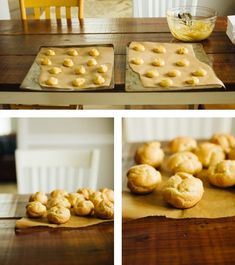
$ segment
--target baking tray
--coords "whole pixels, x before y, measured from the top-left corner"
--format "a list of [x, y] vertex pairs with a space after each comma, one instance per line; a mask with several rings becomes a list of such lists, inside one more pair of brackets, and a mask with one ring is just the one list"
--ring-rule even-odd
[[91, 44], [87, 45], [78, 45], [48, 46], [41, 46], [37, 55], [32, 65], [20, 86], [21, 89], [33, 90], [38, 91], [68, 91], [66, 92], [73, 91], [81, 92], [84, 91], [100, 91], [105, 90], [114, 89], [114, 55], [113, 58], [113, 64], [111, 81], [109, 86], [102, 86], [89, 88], [66, 88], [48, 87], [44, 87], [40, 86], [39, 82], [38, 82], [40, 74], [40, 66], [36, 61], [36, 59], [39, 53], [42, 48], [75, 48], [96, 47], [112, 47], [114, 53], [114, 48], [113, 44], [101, 44], [103, 45], [95, 44]]
[[[226, 89], [224, 85], [202, 86], [196, 86], [174, 87], [164, 88], [159, 86], [155, 87], [144, 87], [140, 79], [139, 74], [133, 71], [130, 67], [128, 59], [129, 57], [129, 48], [130, 42], [126, 48], [126, 73], [125, 86], [125, 90], [129, 92], [151, 92], [158, 91], [156, 92], [185, 91], [203, 91], [208, 90], [208, 91], [217, 89], [218, 90], [226, 90]], [[208, 65], [212, 68], [212, 63], [205, 52], [203, 48], [203, 45], [199, 43], [186, 43], [192, 45], [196, 58], [202, 62], [207, 64]]]

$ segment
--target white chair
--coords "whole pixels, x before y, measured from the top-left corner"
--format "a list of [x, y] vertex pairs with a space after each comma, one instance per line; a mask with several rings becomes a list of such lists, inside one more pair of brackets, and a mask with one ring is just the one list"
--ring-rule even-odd
[[195, 6], [198, 4], [198, 0], [133, 0], [133, 17], [165, 17], [166, 15], [166, 10], [172, 7], [177, 6], [182, 6], [191, 5]]
[[24, 194], [29, 193], [33, 193], [40, 190], [42, 191], [49, 192], [57, 188], [65, 189], [70, 192], [75, 191], [80, 187], [88, 187], [93, 189], [97, 189], [97, 185], [99, 165], [99, 157], [100, 153], [99, 149], [90, 149], [92, 150], [84, 149], [78, 150], [56, 149], [48, 150], [44, 149], [34, 150], [21, 150], [17, 149], [15, 153], [16, 159], [16, 165], [17, 181], [18, 193]]
[[9, 20], [10, 18], [10, 14], [8, 1], [6, 0], [0, 0], [0, 20]]

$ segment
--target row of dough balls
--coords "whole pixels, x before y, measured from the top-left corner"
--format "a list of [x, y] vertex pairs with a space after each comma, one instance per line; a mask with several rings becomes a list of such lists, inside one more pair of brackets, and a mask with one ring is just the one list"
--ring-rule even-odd
[[[45, 82], [46, 85], [49, 86], [57, 86], [59, 83], [59, 79], [53, 76], [50, 76]], [[86, 79], [81, 77], [74, 79], [71, 84], [75, 87], [79, 87], [83, 86], [86, 82]], [[105, 78], [102, 76], [98, 74], [96, 75], [95, 75], [93, 79], [93, 83], [96, 85], [103, 85], [105, 82]]]
[[[74, 48], [71, 48], [66, 51], [66, 53], [67, 55], [72, 56], [77, 56], [79, 55], [79, 51], [78, 50]], [[92, 48], [88, 51], [88, 55], [92, 56], [93, 57], [97, 57], [101, 54], [99, 52], [96, 48]], [[48, 56], [55, 56], [56, 54], [55, 50], [53, 49], [49, 49], [45, 51], [45, 55]]]
[[30, 196], [29, 201], [26, 207], [26, 212], [29, 217], [34, 218], [47, 217], [48, 221], [55, 224], [62, 224], [68, 222], [70, 218], [72, 212], [78, 216], [95, 216], [102, 219], [113, 219], [114, 215], [114, 195], [113, 190], [106, 188], [102, 189], [98, 191], [93, 191], [87, 188], [81, 188], [76, 192], [72, 193], [68, 193], [64, 190], [60, 189], [57, 189], [51, 192], [49, 198], [44, 192], [40, 191]]
[[[164, 200], [168, 203], [177, 208], [184, 209], [192, 207], [200, 201], [204, 192], [203, 184], [201, 180], [195, 177], [191, 174], [183, 172], [178, 172], [170, 177], [166, 182], [162, 188], [161, 192]], [[162, 180], [161, 173], [151, 166], [144, 164], [139, 164], [141, 165], [136, 165], [130, 168], [127, 173], [128, 183], [128, 187], [132, 193], [137, 194], [148, 194], [154, 191], [156, 187]]]
[[[165, 54], [167, 52], [167, 48], [166, 50], [165, 46], [161, 45], [155, 45], [157, 46], [153, 47], [152, 52], [160, 54]], [[132, 49], [138, 52], [144, 52], [146, 50], [144, 45], [140, 43], [136, 43], [132, 45]], [[189, 53], [189, 50], [185, 47], [183, 46], [178, 48], [175, 50], [175, 54], [176, 53], [180, 55], [185, 55]]]
[[[203, 77], [207, 75], [207, 71], [206, 70], [202, 68], [198, 68], [198, 69], [192, 72], [191, 74], [192, 76], [184, 81], [185, 84], [194, 86], [199, 84], [200, 82], [200, 77]], [[181, 76], [181, 71], [177, 69], [176, 69], [169, 71], [165, 74], [170, 78], [166, 78], [162, 79], [159, 83], [160, 86], [164, 87], [168, 87], [174, 85], [174, 81], [171, 79], [172, 78], [179, 77]], [[159, 72], [155, 70], [147, 70], [143, 75], [144, 77], [149, 78], [154, 78], [159, 76]], [[153, 61], [151, 65], [159, 67], [165, 65], [165, 61], [162, 59], [158, 58]], [[177, 62], [176, 61], [176, 65], [181, 67], [189, 65], [189, 61], [185, 59], [183, 59]], [[144, 63], [143, 59], [135, 58], [131, 59], [131, 63], [136, 64], [134, 65], [139, 65]]]

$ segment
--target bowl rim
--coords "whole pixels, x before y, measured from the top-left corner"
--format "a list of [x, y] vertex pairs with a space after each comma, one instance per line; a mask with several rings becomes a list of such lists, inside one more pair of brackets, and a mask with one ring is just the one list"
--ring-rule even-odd
[[209, 20], [217, 18], [218, 12], [215, 10], [209, 7], [197, 5], [187, 5], [183, 6], [184, 5], [180, 6], [175, 6], [170, 8], [166, 10], [166, 14], [167, 16], [172, 18], [175, 19], [179, 19], [179, 18], [168, 14], [168, 12], [173, 11], [174, 11], [180, 8], [184, 9], [191, 8], [199, 8], [212, 12], [210, 13], [214, 14], [208, 17], [202, 18], [205, 20]]

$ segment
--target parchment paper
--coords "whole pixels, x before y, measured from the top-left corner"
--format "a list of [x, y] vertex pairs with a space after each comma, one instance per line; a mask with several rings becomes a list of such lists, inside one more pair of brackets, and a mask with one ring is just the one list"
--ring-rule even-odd
[[[45, 83], [48, 78], [52, 76], [56, 77], [59, 81], [55, 88], [59, 88], [77, 90], [85, 90], [99, 87], [108, 87], [111, 82], [113, 72], [114, 58], [114, 52], [113, 47], [98, 46], [90, 47], [60, 47], [62, 48], [54, 47], [45, 47], [41, 48], [39, 53], [36, 58], [36, 61], [40, 66], [40, 70], [39, 83], [42, 87], [50, 87]], [[105, 83], [101, 85], [97, 85], [93, 83], [93, 79], [97, 73], [97, 68], [102, 64], [106, 64], [109, 70], [105, 73], [98, 73], [105, 79]], [[79, 87], [74, 87], [71, 82], [78, 77], [82, 77], [86, 79], [85, 84]], [[74, 70], [78, 65], [83, 65], [87, 72], [83, 75], [75, 75]], [[55, 66], [62, 68], [62, 73], [55, 75], [49, 73], [48, 70]], [[48, 66], [40, 65], [40, 64], [40, 60], [45, 57], [50, 59], [52, 61], [52, 65]], [[73, 61], [74, 65], [73, 67], [67, 67], [63, 66], [63, 62], [67, 57]], [[99, 52], [99, 56], [95, 57], [90, 56], [88, 53], [92, 48], [96, 48]], [[78, 56], [71, 56], [67, 54], [67, 51], [72, 48], [76, 49], [78, 52]], [[94, 58], [97, 60], [97, 65], [93, 66], [87, 66], [87, 60]], [[51, 56], [47, 56], [45, 52], [49, 49], [53, 49], [57, 55]]]
[[[141, 85], [126, 86], [126, 91], [142, 91], [183, 90], [187, 89], [218, 88], [224, 87], [224, 86], [221, 80], [217, 78], [213, 70], [209, 65], [205, 63], [200, 61], [195, 55], [194, 50], [192, 44], [178, 43], [165, 43], [145, 42], [137, 42], [145, 45], [145, 51], [143, 52], [136, 51], [131, 48], [136, 42], [131, 42], [129, 46], [128, 55], [128, 62], [133, 58], [141, 58], [145, 61], [143, 65], [136, 65], [128, 63], [128, 66], [137, 74], [141, 82]], [[192, 77], [192, 72], [200, 68], [207, 70], [207, 75], [201, 77], [197, 77], [200, 81], [198, 85], [192, 86], [184, 82]], [[160, 81], [165, 78], [169, 78], [173, 81], [173, 85], [169, 87], [161, 87], [159, 84]], [[165, 60], [165, 65], [161, 67], [152, 66], [152, 61], [156, 58], [161, 58]], [[156, 70], [160, 73], [158, 77], [151, 78], [145, 77], [145, 73], [150, 70]], [[155, 53], [151, 50], [158, 45], [164, 46], [166, 49], [166, 53], [161, 54], [159, 53]], [[177, 77], [168, 77], [166, 73], [176, 69], [181, 71], [181, 76]], [[188, 67], [182, 67], [176, 66], [176, 62], [183, 59], [187, 59], [190, 63]], [[182, 55], [176, 53], [176, 50], [181, 47], [185, 47], [189, 50], [188, 54]]]
[[60, 228], [64, 227], [69, 228], [74, 228], [85, 227], [98, 224], [100, 223], [114, 221], [112, 220], [107, 220], [99, 219], [92, 217], [80, 217], [72, 215], [70, 219], [67, 223], [58, 225], [49, 223], [46, 217], [38, 219], [30, 218], [26, 217], [20, 218], [22, 219], [17, 220], [16, 224], [16, 228], [21, 229], [23, 229], [33, 227], [40, 227], [42, 226], [56, 228]]
[[163, 216], [171, 218], [215, 218], [224, 217], [235, 216], [235, 188], [231, 188], [223, 189], [217, 188], [209, 184], [206, 177], [207, 173], [205, 169], [199, 176], [203, 182], [204, 186], [204, 193], [201, 201], [193, 207], [185, 210], [177, 209], [172, 207], [164, 201], [161, 194], [161, 190], [162, 186], [169, 176], [169, 174], [165, 173], [163, 175], [163, 180], [161, 184], [157, 186], [156, 190], [152, 193], [148, 195], [134, 195], [127, 191], [124, 191], [122, 196], [123, 204], [123, 219], [134, 219], [149, 216]]

